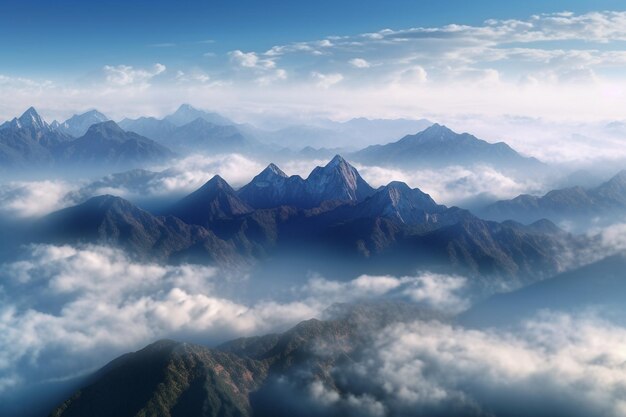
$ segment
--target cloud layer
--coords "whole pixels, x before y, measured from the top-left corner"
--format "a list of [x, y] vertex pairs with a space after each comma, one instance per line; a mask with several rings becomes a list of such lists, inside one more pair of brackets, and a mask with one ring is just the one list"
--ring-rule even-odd
[[128, 350], [136, 349], [157, 339], [167, 337], [210, 343], [238, 336], [260, 334], [285, 328], [302, 320], [317, 316], [331, 304], [385, 296], [403, 297], [444, 311], [457, 311], [466, 307], [468, 302], [463, 298], [464, 278], [425, 273], [412, 277], [362, 276], [346, 282], [329, 281], [321, 277], [311, 278], [306, 284], [287, 289], [285, 294], [276, 294], [275, 298], [245, 299], [239, 296], [249, 284], [245, 276], [232, 274], [209, 267], [193, 265], [167, 266], [134, 262], [119, 250], [98, 246], [73, 247], [69, 246], [33, 245], [22, 260], [1, 265], [0, 274], [0, 386], [9, 389], [11, 385], [62, 377], [102, 365], [103, 357], [109, 359]]

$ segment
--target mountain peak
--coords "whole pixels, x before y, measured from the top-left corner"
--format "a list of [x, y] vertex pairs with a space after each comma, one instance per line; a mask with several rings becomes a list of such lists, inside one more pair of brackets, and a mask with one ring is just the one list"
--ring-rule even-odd
[[207, 112], [196, 108], [188, 104], [182, 104], [175, 112], [170, 115], [165, 117], [164, 119], [178, 126], [182, 126], [194, 121], [199, 118], [201, 118], [212, 124], [222, 126], [234, 124], [230, 120], [216, 113]]
[[333, 159], [325, 166], [328, 167], [332, 167], [345, 164], [348, 165], [349, 165], [347, 162], [341, 155], [338, 154], [333, 157]]
[[284, 178], [288, 178], [288, 177], [278, 166], [273, 163], [271, 163], [258, 175], [262, 176], [261, 175], [265, 178], [271, 175], [272, 176], [276, 176]]
[[227, 182], [220, 175], [215, 175], [200, 188], [182, 199], [172, 207], [171, 214], [189, 223], [204, 225], [216, 219], [227, 218], [248, 213], [252, 211], [251, 207], [241, 200]]
[[421, 132], [424, 135], [435, 135], [454, 134], [458, 134], [446, 126], [438, 123], [434, 123], [434, 124], [427, 128]]
[[20, 128], [30, 128], [41, 129], [48, 128], [48, 124], [44, 121], [35, 109], [35, 108], [31, 106], [17, 119]]
[[359, 201], [372, 194], [375, 191], [362, 179], [357, 170], [342, 157], [337, 154], [326, 166], [315, 168], [306, 180], [306, 184], [309, 192], [313, 195], [321, 196], [325, 195], [327, 200], [336, 200]]
[[230, 185], [219, 175], [215, 174], [209, 181], [207, 181], [203, 187], [206, 186], [213, 188], [227, 189], [231, 189]]
[[125, 132], [118, 124], [110, 120], [99, 123], [94, 124], [89, 127], [86, 134], [100, 134], [104, 135], [119, 134], [124, 134]]
[[197, 109], [191, 105], [186, 103], [182, 103], [176, 111], [177, 112], [185, 112], [194, 111], [198, 111], [198, 109]]

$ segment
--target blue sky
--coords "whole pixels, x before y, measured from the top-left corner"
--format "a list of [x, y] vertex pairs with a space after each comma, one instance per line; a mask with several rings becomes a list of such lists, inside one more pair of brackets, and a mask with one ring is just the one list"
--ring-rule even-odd
[[[107, 64], [124, 63], [138, 65], [157, 61], [173, 65], [202, 63], [202, 54], [208, 52], [222, 54], [234, 49], [245, 50], [269, 49], [272, 45], [322, 38], [333, 35], [349, 35], [380, 30], [386, 28], [399, 29], [420, 26], [428, 27], [454, 23], [476, 25], [487, 19], [526, 18], [532, 14], [567, 10], [580, 13], [596, 10], [624, 8], [623, 2], [602, 0], [590, 1], [534, 1], [514, 2], [506, 1], [402, 0], [388, 1], [372, 0], [344, 1], [320, 0], [307, 2], [290, 0], [181, 1], [35, 1], [21, 0], [5, 2], [2, 8], [4, 17], [0, 26], [0, 47], [4, 51], [0, 70], [18, 75], [57, 77], [81, 74]], [[177, 43], [178, 48], [154, 46]], [[211, 40], [211, 44], [201, 42]]]
[[11, 99], [0, 102], [0, 119], [10, 118], [32, 104], [50, 118], [60, 118], [95, 107], [115, 117], [164, 114], [184, 102], [229, 113], [273, 113], [326, 116], [339, 119], [357, 116], [382, 117], [432, 117], [473, 114], [576, 119], [623, 119], [621, 104], [626, 97], [626, 24], [626, 6], [617, 1], [429, 1], [283, 1], [155, 1], [149, 2], [103, 1], [11, 1], [3, 5], [0, 32], [0, 94]]

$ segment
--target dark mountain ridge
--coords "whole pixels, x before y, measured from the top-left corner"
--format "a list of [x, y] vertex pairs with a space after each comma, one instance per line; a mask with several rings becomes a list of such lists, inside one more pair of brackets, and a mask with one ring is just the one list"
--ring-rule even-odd
[[157, 217], [118, 198], [113, 211], [100, 210], [101, 202], [98, 198], [48, 216], [44, 221], [54, 231], [41, 239], [58, 238], [60, 231], [76, 231], [60, 235], [69, 241], [83, 240], [119, 244], [146, 259], [153, 258], [169, 261], [183, 258], [193, 252], [200, 261], [231, 264], [237, 260], [258, 261], [286, 257], [302, 270], [319, 268], [322, 258], [328, 266], [342, 264], [347, 273], [366, 273], [367, 269], [405, 274], [421, 267], [442, 266], [478, 279], [477, 284], [492, 291], [497, 287], [515, 287], [553, 275], [565, 267], [564, 256], [577, 248], [580, 239], [567, 234], [548, 222], [526, 226], [512, 222], [500, 223], [481, 220], [466, 210], [438, 205], [427, 194], [396, 181], [374, 191], [360, 176], [357, 171], [338, 155], [327, 166], [316, 168], [306, 180], [296, 177], [294, 189], [289, 189], [293, 177], [288, 177], [276, 166], [270, 166], [252, 181], [261, 190], [269, 189], [259, 204], [253, 197], [263, 195], [262, 191], [249, 194], [249, 184], [237, 192], [220, 177], [215, 177]]

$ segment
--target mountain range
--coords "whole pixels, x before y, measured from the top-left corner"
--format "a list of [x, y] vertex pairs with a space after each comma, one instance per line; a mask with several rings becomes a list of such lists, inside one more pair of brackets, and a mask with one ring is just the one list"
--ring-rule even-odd
[[163, 161], [174, 157], [173, 152], [152, 140], [123, 130], [114, 121], [105, 121], [90, 125], [82, 136], [76, 138], [65, 132], [81, 132], [85, 125], [91, 121], [99, 120], [104, 116], [96, 112], [73, 117], [62, 124], [48, 125], [32, 106], [20, 117], [0, 125], [0, 168], [19, 167], [64, 167], [68, 165], [125, 167], [145, 162]]
[[626, 171], [621, 171], [610, 179], [596, 187], [587, 188], [575, 187], [553, 190], [543, 196], [521, 195], [510, 200], [502, 200], [489, 205], [479, 212], [482, 217], [500, 221], [507, 219], [511, 219], [522, 222], [531, 222], [546, 218], [556, 222], [569, 221], [578, 223], [582, 221], [588, 223], [599, 216], [613, 216], [626, 213]]
[[195, 151], [210, 152], [232, 152], [247, 153], [261, 147], [259, 143], [241, 133], [234, 122], [216, 113], [199, 110], [187, 104], [183, 104], [172, 114], [160, 119], [152, 117], [143, 117], [136, 119], [124, 119], [119, 123], [122, 128], [150, 138], [181, 153], [191, 153]]
[[121, 246], [146, 259], [153, 258], [172, 262], [191, 259], [232, 265], [244, 259], [249, 262], [284, 256], [304, 269], [322, 268], [321, 259], [329, 266], [339, 263], [352, 272], [365, 273], [368, 269], [410, 274], [418, 267], [439, 266], [484, 279], [476, 284], [492, 291], [498, 286], [514, 287], [552, 275], [564, 268], [564, 258], [580, 242], [546, 220], [527, 226], [512, 222], [499, 223], [482, 220], [465, 210], [438, 205], [429, 195], [396, 181], [375, 190], [361, 178], [357, 170], [341, 157], [337, 156], [325, 166], [315, 168], [306, 179], [286, 176], [277, 166], [271, 165], [240, 190], [235, 190], [219, 177], [214, 177], [196, 191], [155, 215], [139, 208], [119, 197], [101, 196], [52, 214], [42, 220], [44, 233], [38, 237], [41, 241], [85, 242], [102, 242]]
[[436, 123], [416, 134], [406, 136], [396, 142], [380, 145], [373, 145], [349, 155], [352, 160], [366, 164], [410, 168], [437, 167], [452, 165], [476, 165], [481, 164], [493, 166], [504, 171], [516, 170], [541, 169], [546, 167], [536, 159], [522, 156], [504, 142], [492, 143], [487, 142], [467, 133], [458, 134], [445, 126]]
[[[495, 295], [455, 317], [451, 317], [398, 301], [333, 306], [323, 314], [324, 320], [313, 319], [302, 322], [285, 332], [235, 339], [212, 348], [169, 340], [155, 342], [140, 350], [117, 358], [92, 375], [76, 392], [52, 411], [51, 416], [58, 417], [114, 415], [124, 417], [151, 415], [166, 416], [243, 416], [342, 415], [341, 409], [326, 409], [317, 396], [314, 402], [307, 394], [322, 392], [330, 398], [348, 398], [354, 393], [385, 396], [382, 389], [367, 390], [363, 378], [369, 351], [376, 345], [373, 338], [385, 334], [383, 330], [396, 323], [409, 323], [413, 326], [446, 323], [451, 323], [469, 333], [476, 328], [496, 332], [498, 327], [514, 329], [518, 326], [528, 326], [528, 320], [540, 314], [560, 313], [585, 314], [603, 312], [604, 316], [623, 324], [625, 310], [622, 296], [626, 287], [622, 271], [626, 266], [625, 255], [615, 255], [575, 270], [567, 272], [509, 293]], [[435, 415], [487, 415], [481, 412], [476, 414], [476, 403], [461, 401], [461, 405], [454, 406], [449, 410], [438, 411]], [[556, 316], [555, 320], [561, 319], [572, 320], [571, 316]], [[606, 361], [604, 357], [592, 357], [594, 361]], [[408, 415], [401, 412], [391, 412], [392, 415]], [[552, 409], [540, 415], [552, 415]]]
[[91, 110], [82, 114], [76, 114], [62, 123], [57, 122], [56, 120], [51, 123], [50, 127], [67, 135], [75, 137], [79, 137], [85, 134], [92, 125], [109, 121], [108, 117], [96, 110]]
[[[90, 150], [61, 152], [60, 162], [57, 145], [87, 135], [91, 126], [104, 123], [112, 123], [107, 116], [95, 110], [75, 115], [61, 123], [56, 121], [49, 125], [31, 108], [19, 117], [0, 125], [0, 161], [3, 167], [81, 162], [62, 158], [69, 153], [79, 157], [90, 153], [92, 159], [83, 162], [90, 165], [95, 162], [104, 165], [117, 161], [140, 161], [144, 156], [166, 159], [170, 153], [158, 148], [156, 144], [184, 155], [200, 152], [208, 154], [219, 153], [236, 153], [265, 158], [271, 157], [283, 160], [327, 158], [341, 150], [371, 143], [372, 137], [388, 140], [401, 134], [406, 136], [396, 142], [371, 146], [348, 154], [352, 160], [366, 164], [406, 168], [488, 164], [505, 171], [515, 170], [538, 171], [546, 167], [534, 158], [523, 157], [503, 142], [489, 143], [466, 133], [458, 134], [444, 126], [424, 120], [373, 120], [362, 118], [341, 122], [319, 120], [316, 125], [293, 125], [272, 131], [264, 130], [249, 124], [239, 124], [216, 113], [203, 111], [184, 104], [173, 113], [161, 119], [146, 117], [121, 120], [118, 126], [128, 133], [135, 133], [135, 143], [142, 137], [140, 146], [118, 147], [118, 140], [110, 141], [112, 150], [98, 145], [98, 150]], [[405, 135], [416, 130], [420, 133]]]
[[[341, 382], [333, 372], [334, 368], [363, 360], [363, 352], [374, 334], [386, 325], [405, 320], [430, 320], [439, 316], [408, 304], [398, 303], [381, 303], [363, 306], [335, 306], [333, 314], [326, 320], [311, 319], [300, 323], [283, 333], [237, 339], [213, 348], [168, 340], [160, 340], [138, 351], [121, 356], [95, 373], [87, 383], [53, 411], [50, 417], [103, 417], [168, 416], [172, 417], [195, 416], [220, 416], [224, 417], [309, 415], [313, 409], [305, 410], [310, 405], [298, 400], [296, 386], [304, 387], [317, 382], [338, 393]], [[294, 383], [292, 398], [273, 392], [281, 381]]]

